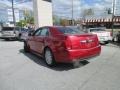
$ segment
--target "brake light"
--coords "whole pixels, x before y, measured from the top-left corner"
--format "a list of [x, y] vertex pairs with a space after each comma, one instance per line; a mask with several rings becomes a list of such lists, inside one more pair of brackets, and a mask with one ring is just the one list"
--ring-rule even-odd
[[112, 32], [110, 32], [110, 36], [112, 36]]

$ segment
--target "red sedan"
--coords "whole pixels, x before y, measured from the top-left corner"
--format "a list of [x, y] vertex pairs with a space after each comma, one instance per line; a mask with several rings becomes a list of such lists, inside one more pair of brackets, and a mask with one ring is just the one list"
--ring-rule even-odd
[[49, 26], [47, 27], [42, 27], [38, 29], [31, 35], [30, 34], [28, 38], [25, 42], [24, 40], [24, 48], [25, 52], [33, 52], [40, 55], [44, 58], [47, 65], [52, 66], [57, 62], [72, 63], [78, 62], [87, 58], [93, 57], [99, 55], [101, 52], [101, 47], [98, 40], [97, 36], [93, 34], [87, 34], [81, 31], [77, 28], [73, 27], [66, 27], [58, 26], [58, 27], [53, 26], [49, 27]]

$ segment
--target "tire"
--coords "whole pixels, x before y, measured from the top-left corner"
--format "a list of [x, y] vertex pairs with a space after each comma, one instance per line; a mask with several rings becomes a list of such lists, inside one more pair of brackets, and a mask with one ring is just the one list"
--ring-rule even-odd
[[110, 41], [105, 41], [104, 44], [108, 44], [109, 42]]
[[51, 67], [55, 65], [55, 61], [52, 51], [48, 48], [46, 48], [44, 52], [44, 58], [47, 65]]
[[24, 42], [24, 52], [29, 53], [30, 52], [30, 48], [28, 46], [26, 42]]
[[21, 34], [18, 35], [18, 40], [21, 40]]
[[100, 42], [101, 45], [105, 45], [109, 43], [109, 41], [103, 41], [105, 42]]

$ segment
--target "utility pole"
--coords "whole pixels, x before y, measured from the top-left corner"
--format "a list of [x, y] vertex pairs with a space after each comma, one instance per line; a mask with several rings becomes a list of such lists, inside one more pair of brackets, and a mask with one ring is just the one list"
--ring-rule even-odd
[[72, 21], [72, 25], [74, 25], [74, 4], [73, 0], [71, 1], [72, 3], [72, 8], [71, 12], [72, 18], [71, 17]]
[[112, 18], [112, 35], [113, 37], [114, 29], [114, 19], [115, 7], [115, 0], [113, 0], [113, 5], [112, 9], [113, 7]]
[[13, 23], [15, 27], [16, 25], [15, 15], [14, 4], [14, 0], [12, 0], [12, 7], [13, 19]]

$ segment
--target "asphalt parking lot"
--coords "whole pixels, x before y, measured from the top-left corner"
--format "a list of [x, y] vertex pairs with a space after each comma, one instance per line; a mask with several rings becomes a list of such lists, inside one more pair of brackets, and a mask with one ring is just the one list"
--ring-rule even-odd
[[95, 58], [90, 59], [88, 63], [82, 63], [80, 67], [75, 69], [69, 64], [58, 64], [56, 67], [52, 68], [47, 67], [43, 60], [39, 57], [36, 56], [32, 54], [25, 54], [23, 50], [23, 44], [22, 42], [14, 41], [8, 41], [0, 40], [0, 90], [120, 90], [120, 69], [119, 71], [120, 65], [120, 47], [112, 44], [109, 44], [105, 46], [102, 46], [102, 51], [101, 55]]

